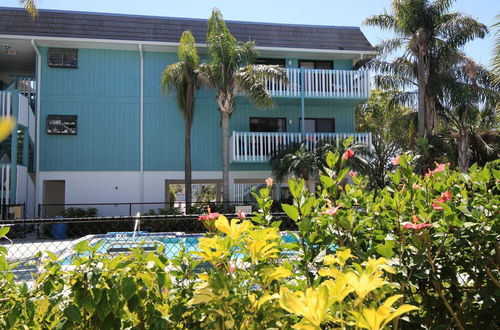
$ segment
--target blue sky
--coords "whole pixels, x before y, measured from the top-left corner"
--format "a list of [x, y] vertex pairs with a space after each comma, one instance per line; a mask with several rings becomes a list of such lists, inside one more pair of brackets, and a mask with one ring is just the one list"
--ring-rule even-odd
[[[324, 25], [361, 26], [362, 30], [372, 44], [390, 36], [388, 33], [362, 25], [363, 20], [367, 17], [390, 9], [391, 0], [254, 0], [250, 1], [232, 0], [218, 0], [214, 1], [202, 0], [155, 0], [130, 1], [116, 0], [37, 0], [40, 8], [49, 9], [72, 10], [95, 12], [118, 13], [178, 17], [201, 18], [209, 18], [212, 8], [216, 7], [220, 9], [227, 20]], [[500, 0], [456, 0], [453, 10], [468, 14], [490, 27], [494, 22], [495, 15], [500, 15]], [[483, 64], [489, 65], [494, 41], [493, 32], [487, 38], [469, 43], [465, 49], [467, 54]], [[19, 2], [15, 0], [0, 0], [0, 6], [19, 7]]]

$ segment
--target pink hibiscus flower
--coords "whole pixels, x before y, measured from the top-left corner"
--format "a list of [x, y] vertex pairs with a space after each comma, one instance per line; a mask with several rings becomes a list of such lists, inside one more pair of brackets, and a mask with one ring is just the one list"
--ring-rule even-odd
[[350, 149], [348, 149], [343, 153], [342, 157], [343, 158], [341, 159], [345, 161], [352, 157], [355, 153], [356, 152]]

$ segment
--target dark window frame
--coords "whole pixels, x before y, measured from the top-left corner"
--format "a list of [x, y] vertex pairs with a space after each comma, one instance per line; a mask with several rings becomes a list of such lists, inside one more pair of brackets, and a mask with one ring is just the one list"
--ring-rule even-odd
[[300, 69], [301, 67], [301, 63], [306, 62], [314, 62], [314, 69], [318, 69], [318, 64], [324, 64], [328, 63], [330, 66], [330, 68], [328, 69], [323, 69], [326, 70], [334, 70], [334, 61], [332, 60], [299, 60], [298, 65]]
[[[47, 63], [49, 67], [58, 68], [67, 68], [78, 69], [78, 49], [70, 48], [49, 48], [48, 50]], [[54, 56], [60, 55], [60, 60], [54, 62]], [[71, 56], [74, 56], [74, 59], [71, 59]]]
[[[314, 118], [304, 118], [304, 120], [314, 120], [315, 122], [315, 132], [313, 133], [335, 133], [336, 131], [336, 121], [334, 117], [324, 118], [320, 117], [316, 117]], [[318, 125], [318, 120], [331, 120], [333, 124], [333, 131], [329, 132], [319, 132], [317, 131]], [[302, 118], [299, 118], [299, 129], [301, 132], [302, 124]]]
[[269, 120], [274, 119], [279, 120], [283, 120], [284, 125], [283, 126], [283, 131], [281, 132], [287, 132], [287, 118], [285, 117], [250, 117], [249, 120], [249, 128], [250, 132], [271, 132], [269, 131], [252, 131], [252, 121], [253, 119], [262, 120], [262, 119]]
[[255, 62], [254, 64], [261, 65], [278, 65], [281, 67], [285, 68], [286, 66], [286, 59], [282, 58], [258, 58]]

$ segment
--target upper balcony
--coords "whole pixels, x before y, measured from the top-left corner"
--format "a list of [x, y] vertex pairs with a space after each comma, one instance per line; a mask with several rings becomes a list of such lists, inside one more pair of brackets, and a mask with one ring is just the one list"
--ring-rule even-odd
[[295, 97], [318, 98], [365, 99], [369, 97], [370, 89], [369, 76], [369, 72], [365, 70], [358, 71], [354, 70], [334, 70], [312, 69], [286, 69], [289, 83], [285, 85], [281, 79], [274, 79], [266, 82], [269, 91], [273, 97]]
[[304, 142], [309, 150], [315, 149], [319, 143], [327, 141], [339, 143], [349, 137], [353, 137], [355, 143], [362, 144], [368, 146], [372, 146], [372, 138], [371, 133], [305, 133], [303, 137], [301, 133], [289, 132], [234, 132], [230, 139], [230, 157], [232, 163], [263, 163], [268, 162], [271, 156], [277, 152], [290, 145], [296, 143]]

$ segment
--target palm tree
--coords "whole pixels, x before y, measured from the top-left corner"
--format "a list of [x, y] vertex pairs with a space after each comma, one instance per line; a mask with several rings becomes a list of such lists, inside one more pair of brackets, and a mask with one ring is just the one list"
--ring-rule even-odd
[[311, 178], [316, 177], [320, 168], [314, 152], [309, 150], [305, 143], [293, 143], [280, 150], [272, 156], [270, 160], [273, 176], [280, 182], [284, 181], [290, 174], [296, 178], [302, 178], [307, 183]]
[[189, 207], [192, 199], [192, 179], [191, 156], [191, 129], [193, 121], [195, 106], [195, 95], [196, 91], [199, 87], [199, 77], [198, 73], [199, 63], [199, 59], [195, 45], [195, 40], [190, 31], [184, 31], [181, 37], [178, 52], [179, 61], [168, 66], [163, 72], [161, 82], [162, 90], [170, 92], [175, 89], [178, 108], [184, 117], [185, 121], [185, 194], [186, 206]]
[[496, 29], [495, 34], [495, 47], [493, 51], [492, 70], [492, 71], [495, 76], [495, 82], [496, 84], [500, 84], [500, 16], [499, 14], [496, 18], [497, 22], [492, 27]]
[[498, 120], [497, 112], [500, 99], [500, 86], [494, 86], [494, 75], [470, 59], [466, 65], [457, 65], [438, 75], [437, 80], [441, 88], [437, 95], [439, 114], [443, 117], [446, 128], [450, 131], [450, 135], [456, 137], [458, 149], [458, 164], [461, 171], [466, 172], [470, 165], [472, 155], [474, 160], [487, 159], [494, 157], [499, 152], [487, 142], [487, 136], [497, 128]]
[[207, 39], [210, 62], [200, 66], [200, 72], [206, 85], [215, 91], [218, 110], [221, 116], [222, 138], [222, 161], [223, 183], [223, 201], [229, 201], [229, 124], [230, 118], [235, 108], [235, 101], [236, 95], [241, 94], [247, 96], [253, 104], [259, 107], [270, 108], [274, 103], [269, 92], [267, 91], [265, 83], [266, 79], [280, 79], [287, 84], [286, 70], [278, 66], [268, 65], [253, 65], [258, 55], [253, 42], [238, 42], [231, 34], [224, 21], [221, 13], [218, 9], [214, 9], [208, 22]]
[[[486, 26], [467, 16], [457, 13], [449, 13], [454, 0], [392, 0], [392, 14], [386, 13], [379, 15], [373, 16], [365, 20], [365, 24], [392, 31], [397, 35], [393, 38], [383, 41], [378, 47], [381, 56], [372, 63], [372, 67], [382, 72], [382, 77], [375, 77], [379, 82], [386, 85], [391, 85], [396, 89], [403, 90], [408, 87], [417, 87], [417, 92], [404, 93], [406, 98], [411, 97], [418, 106], [418, 133], [420, 137], [431, 136], [435, 131], [436, 123], [435, 98], [433, 80], [435, 73], [445, 61], [459, 61], [461, 56], [458, 51], [463, 45], [477, 37], [483, 38], [488, 31]], [[390, 62], [385, 61], [386, 56], [390, 55], [399, 50], [403, 50], [403, 55]]]
[[[355, 155], [347, 161], [350, 168], [357, 171], [364, 171], [368, 164], [365, 155], [367, 151], [366, 145], [342, 141], [343, 142], [327, 139], [318, 142], [312, 151], [306, 142], [296, 143], [290, 144], [285, 147], [278, 150], [270, 159], [270, 165], [272, 169], [273, 176], [280, 182], [282, 182], [291, 175], [296, 178], [301, 178], [308, 184], [310, 188], [314, 188], [313, 180], [318, 178], [320, 173], [327, 167], [326, 160], [327, 154], [330, 152], [341, 155], [348, 149], [355, 151]], [[339, 167], [334, 169], [338, 174], [341, 168]], [[336, 166], [340, 166], [339, 162]]]
[[19, 3], [23, 5], [25, 9], [32, 18], [35, 18], [38, 12], [36, 1], [37, 0], [19, 0]]
[[394, 167], [391, 162], [391, 159], [408, 150], [414, 145], [416, 134], [417, 121], [416, 114], [411, 108], [400, 105], [392, 101], [393, 95], [397, 92], [389, 91], [383, 91], [375, 89], [371, 91], [370, 98], [364, 103], [355, 107], [356, 121], [356, 131], [367, 131], [372, 133], [372, 147], [367, 154], [368, 161], [362, 172], [370, 177], [370, 185], [381, 189], [386, 186], [387, 174]]

